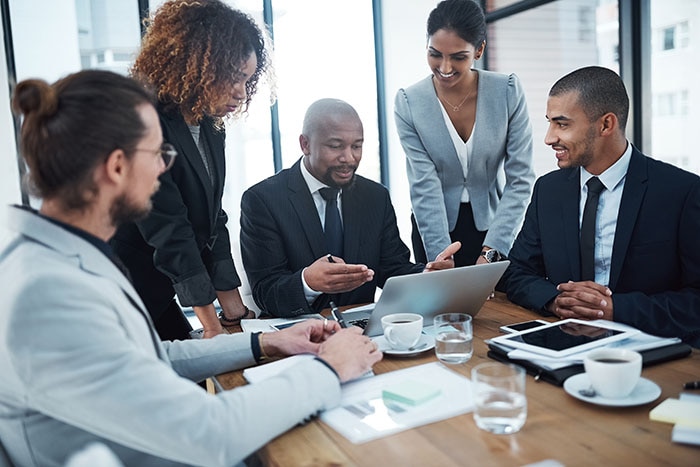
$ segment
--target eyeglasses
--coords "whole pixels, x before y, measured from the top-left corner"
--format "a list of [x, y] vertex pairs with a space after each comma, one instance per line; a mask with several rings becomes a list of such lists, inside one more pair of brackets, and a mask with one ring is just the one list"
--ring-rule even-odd
[[142, 151], [149, 152], [153, 154], [159, 153], [160, 157], [161, 157], [164, 164], [164, 172], [171, 168], [178, 153], [172, 144], [168, 143], [163, 143], [160, 149], [154, 150], [149, 149], [135, 148], [134, 151]]

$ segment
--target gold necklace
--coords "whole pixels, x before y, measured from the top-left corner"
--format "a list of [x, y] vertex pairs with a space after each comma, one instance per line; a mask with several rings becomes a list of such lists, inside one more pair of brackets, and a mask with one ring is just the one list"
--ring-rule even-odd
[[438, 94], [439, 99], [441, 100], [450, 107], [452, 107], [453, 112], [459, 112], [461, 108], [468, 98], [472, 95], [474, 88], [472, 88], [460, 103], [460, 104], [455, 106], [455, 105], [449, 102], [446, 98], [442, 97]]

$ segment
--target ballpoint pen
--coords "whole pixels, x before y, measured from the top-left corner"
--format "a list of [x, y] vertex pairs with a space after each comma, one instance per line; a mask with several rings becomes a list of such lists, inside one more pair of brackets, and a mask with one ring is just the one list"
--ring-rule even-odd
[[690, 381], [692, 382], [688, 382], [683, 385], [683, 389], [700, 389], [700, 381]]
[[331, 309], [331, 313], [334, 319], [338, 322], [342, 329], [347, 327], [337, 307], [333, 301], [331, 301], [330, 304]]
[[335, 263], [335, 261], [332, 256], [332, 254], [328, 254], [327, 257], [328, 262], [331, 263]]

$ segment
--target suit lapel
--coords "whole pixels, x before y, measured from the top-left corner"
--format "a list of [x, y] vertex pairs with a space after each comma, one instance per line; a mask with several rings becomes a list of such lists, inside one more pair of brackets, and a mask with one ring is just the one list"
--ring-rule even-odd
[[561, 213], [564, 232], [563, 237], [565, 244], [565, 253], [570, 265], [570, 276], [576, 280], [580, 280], [581, 273], [580, 256], [580, 232], [579, 223], [580, 183], [579, 170], [571, 170], [571, 172], [564, 180], [561, 192]]
[[[161, 112], [162, 122], [171, 129], [170, 134], [174, 141], [169, 141], [171, 144], [175, 145], [180, 157], [183, 157], [192, 168], [198, 177], [206, 197], [210, 213], [213, 209], [214, 203], [214, 192], [211, 181], [198, 148], [191, 135], [189, 128], [180, 114]], [[206, 129], [205, 131], [206, 124], [200, 125], [200, 137], [205, 137]], [[213, 138], [206, 140], [211, 143]], [[212, 147], [212, 153], [216, 148]], [[218, 159], [214, 155], [213, 159]]]
[[322, 226], [312, 197], [308, 187], [301, 174], [301, 170], [299, 166], [301, 159], [290, 169], [288, 185], [289, 193], [289, 200], [298, 217], [305, 234], [309, 247], [313, 253], [314, 258], [318, 258], [328, 253], [326, 250], [326, 244]]
[[610, 289], [614, 291], [619, 278], [638, 214], [646, 192], [648, 176], [646, 160], [637, 149], [633, 148], [629, 166], [625, 178], [625, 183], [618, 213], [612, 253], [609, 283]]
[[[446, 124], [435, 124], [435, 122], [444, 122], [444, 118], [440, 104], [433, 84], [431, 75], [422, 82], [417, 92], [411, 92], [409, 96], [411, 100], [411, 106], [415, 109], [424, 109], [419, 112], [415, 112], [413, 116], [415, 123], [415, 127], [421, 132], [420, 137], [426, 141], [425, 146], [429, 148], [436, 148], [434, 155], [449, 161], [450, 167], [457, 167], [461, 168], [461, 163], [450, 134]], [[420, 129], [426, 129], [427, 131], [420, 131]]]

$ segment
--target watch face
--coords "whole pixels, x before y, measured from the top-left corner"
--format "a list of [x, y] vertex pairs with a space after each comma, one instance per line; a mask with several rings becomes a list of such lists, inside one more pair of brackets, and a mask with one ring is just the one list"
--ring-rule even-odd
[[500, 257], [500, 256], [497, 250], [493, 249], [485, 252], [484, 255], [487, 261], [490, 262], [499, 261]]

